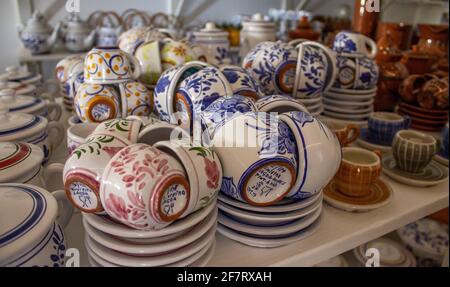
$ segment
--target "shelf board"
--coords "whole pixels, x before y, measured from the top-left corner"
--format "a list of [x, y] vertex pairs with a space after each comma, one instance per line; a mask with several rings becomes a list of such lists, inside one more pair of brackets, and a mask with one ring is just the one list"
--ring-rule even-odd
[[[311, 266], [329, 258], [343, 253], [371, 240], [378, 238], [403, 226], [433, 213], [449, 205], [449, 189], [448, 182], [433, 187], [421, 188], [410, 187], [394, 181], [382, 174], [382, 179], [390, 184], [394, 192], [391, 203], [379, 209], [364, 213], [351, 213], [339, 210], [324, 203], [322, 224], [315, 233], [305, 239], [289, 245], [277, 248], [266, 249], [250, 247], [231, 240], [219, 234], [216, 235], [217, 244], [215, 254], [207, 266]], [[66, 236], [69, 247], [78, 248], [80, 252], [81, 266], [88, 266], [87, 255], [84, 245], [84, 232], [81, 222], [81, 214], [76, 212], [66, 230]], [[56, 152], [54, 162], [63, 162], [66, 154], [65, 144], [61, 145]], [[65, 111], [61, 119], [65, 122], [69, 115]]]
[[57, 61], [71, 55], [83, 55], [86, 53], [72, 53], [64, 50], [58, 49], [50, 53], [44, 54], [32, 55], [28, 49], [22, 48], [19, 55], [19, 61], [22, 62], [40, 62], [53, 61]]

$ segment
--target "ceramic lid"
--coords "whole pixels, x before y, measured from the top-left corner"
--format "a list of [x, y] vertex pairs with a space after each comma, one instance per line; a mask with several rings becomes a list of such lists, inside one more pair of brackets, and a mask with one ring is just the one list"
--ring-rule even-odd
[[52, 29], [45, 19], [43, 15], [38, 11], [35, 11], [30, 19], [29, 18], [24, 29], [24, 31], [31, 33], [49, 33], [53, 30]]
[[202, 29], [198, 32], [194, 32], [195, 37], [218, 37], [227, 38], [228, 36], [228, 32], [225, 31], [216, 27], [215, 23], [211, 22], [209, 22], [205, 24], [205, 28]]
[[7, 183], [9, 184], [0, 184], [0, 218], [5, 220], [0, 220], [0, 266], [4, 266], [29, 249], [34, 247], [34, 244], [46, 234], [56, 219], [58, 206], [55, 198], [47, 191], [41, 188], [31, 185]]
[[89, 32], [90, 30], [89, 26], [83, 21], [81, 19], [78, 15], [79, 14], [74, 14], [69, 20], [66, 24], [67, 24], [67, 31], [69, 32], [78, 33], [82, 33]]
[[254, 14], [251, 19], [243, 22], [243, 26], [257, 26], [263, 28], [275, 28], [275, 23], [272, 22], [265, 19], [263, 15], [259, 13], [255, 14]]
[[0, 142], [0, 182], [4, 183], [11, 182], [24, 182], [32, 178], [39, 170], [42, 162], [44, 158], [44, 154], [41, 148], [33, 144], [14, 142]]
[[2, 104], [6, 104], [9, 108], [9, 112], [16, 112], [33, 113], [36, 111], [40, 110], [45, 107], [45, 102], [41, 99], [36, 97], [23, 95], [16, 95], [16, 91], [12, 89], [5, 89], [0, 91], [0, 97], [2, 100]]
[[19, 67], [14, 66], [10, 66], [6, 68], [6, 69], [8, 80], [13, 81], [17, 81], [26, 80], [32, 77], [33, 77], [32, 73], [28, 71], [20, 69]]
[[30, 114], [22, 113], [8, 113], [9, 110], [7, 104], [3, 102], [4, 100], [0, 98], [0, 142], [12, 141], [16, 141], [21, 140], [36, 134], [42, 131], [46, 128], [48, 121], [44, 118], [40, 116], [35, 116]]

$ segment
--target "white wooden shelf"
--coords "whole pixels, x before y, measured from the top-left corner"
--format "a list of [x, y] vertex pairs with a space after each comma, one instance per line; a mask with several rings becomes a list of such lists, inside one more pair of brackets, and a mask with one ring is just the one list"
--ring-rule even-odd
[[32, 55], [28, 49], [22, 48], [19, 55], [19, 61], [22, 62], [39, 62], [56, 61], [60, 60], [68, 56], [73, 55], [82, 55], [85, 53], [72, 53], [61, 49], [57, 49], [49, 53], [45, 54]]
[[[329, 258], [343, 253], [366, 242], [378, 238], [403, 226], [433, 213], [449, 205], [449, 187], [448, 182], [433, 187], [419, 188], [407, 186], [396, 182], [382, 175], [382, 179], [389, 183], [394, 191], [392, 202], [385, 207], [365, 213], [351, 213], [339, 210], [324, 203], [323, 219], [319, 229], [309, 237], [293, 244], [277, 248], [267, 249], [249, 247], [231, 240], [219, 234], [216, 235], [217, 242], [215, 254], [208, 265], [213, 266], [311, 266]], [[81, 266], [88, 266], [86, 252], [83, 242], [84, 232], [81, 222], [81, 214], [77, 212], [66, 230], [68, 246], [80, 249]], [[63, 162], [66, 154], [65, 148], [60, 146], [54, 161]], [[68, 114], [62, 117], [67, 118]]]

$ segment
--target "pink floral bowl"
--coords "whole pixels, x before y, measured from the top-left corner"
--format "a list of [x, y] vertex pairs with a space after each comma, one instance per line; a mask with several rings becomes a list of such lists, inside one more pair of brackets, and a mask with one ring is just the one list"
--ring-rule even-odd
[[175, 141], [160, 141], [155, 144], [154, 147], [175, 157], [178, 161], [182, 163], [186, 171], [191, 189], [189, 205], [182, 217], [186, 216], [208, 205], [216, 199], [222, 183], [222, 168], [220, 160], [216, 153], [212, 149], [200, 146], [186, 145], [180, 144]]
[[107, 214], [114, 219], [132, 228], [144, 230], [159, 230], [170, 224], [184, 214], [189, 205], [190, 197], [190, 188], [183, 166], [172, 156], [146, 144], [133, 144], [121, 150], [109, 161], [103, 173], [100, 188], [100, 199]]

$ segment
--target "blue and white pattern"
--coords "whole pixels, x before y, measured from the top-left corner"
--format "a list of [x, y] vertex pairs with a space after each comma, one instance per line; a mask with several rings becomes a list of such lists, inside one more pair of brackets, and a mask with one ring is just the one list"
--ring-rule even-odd
[[396, 133], [400, 130], [409, 129], [411, 122], [411, 118], [407, 116], [404, 117], [403, 120], [397, 121], [389, 121], [371, 116], [368, 121], [368, 128], [370, 135], [371, 142], [380, 145], [391, 146], [393, 140]]
[[233, 198], [237, 199], [243, 202], [245, 202], [237, 188], [237, 187], [232, 177], [223, 177], [220, 192], [221, 192], [230, 197]]
[[22, 32], [21, 37], [22, 42], [25, 47], [30, 50], [32, 54], [38, 54], [45, 53], [49, 52], [50, 48], [47, 44], [47, 39], [51, 36], [48, 34], [34, 33]]
[[259, 86], [253, 77], [244, 69], [237, 66], [225, 66], [220, 69], [228, 81], [232, 91], [235, 94], [239, 94], [245, 96], [250, 96], [254, 98], [258, 98], [263, 94]]
[[224, 60], [229, 58], [229, 50], [225, 47], [221, 46], [217, 46], [216, 49], [215, 59], [215, 63], [218, 65], [222, 65], [224, 62]]
[[324, 52], [316, 47], [304, 46], [303, 49], [303, 55], [301, 55], [300, 64], [300, 69], [301, 73], [299, 76], [299, 85], [297, 89], [297, 97], [307, 97], [309, 98], [319, 96], [325, 87], [325, 83], [327, 75], [328, 67], [328, 61], [326, 56]]
[[377, 65], [374, 60], [367, 57], [358, 58], [359, 71], [358, 76], [358, 80], [356, 83], [356, 89], [370, 89], [374, 88], [377, 84], [379, 75], [379, 70]]
[[333, 45], [333, 50], [340, 53], [353, 53], [357, 52], [357, 46], [355, 42], [348, 36], [347, 32], [342, 32], [337, 34], [334, 40]]
[[338, 55], [336, 58], [336, 64], [338, 71], [338, 73], [333, 85], [334, 87], [339, 88], [351, 89], [354, 86], [356, 77], [356, 60], [353, 58]]
[[170, 110], [168, 105], [169, 97], [174, 95], [169, 95], [169, 89], [173, 78], [179, 69], [179, 67], [174, 67], [168, 69], [162, 73], [161, 77], [157, 81], [154, 91], [154, 109], [160, 120], [170, 122], [170, 116], [169, 112]]

